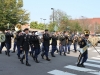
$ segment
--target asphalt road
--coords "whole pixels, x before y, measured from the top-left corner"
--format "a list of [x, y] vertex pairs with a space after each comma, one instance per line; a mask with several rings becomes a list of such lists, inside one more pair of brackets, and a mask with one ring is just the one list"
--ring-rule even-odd
[[[38, 59], [41, 62], [39, 63], [35, 63], [31, 56], [29, 56], [29, 62], [31, 65], [31, 67], [26, 66], [25, 64], [21, 64], [20, 60], [17, 57], [17, 52], [15, 53], [10, 53], [11, 56], [10, 57], [6, 56], [4, 52], [1, 54], [0, 55], [0, 75], [100, 75], [100, 55], [95, 51], [93, 47], [90, 47], [88, 53], [89, 51], [89, 58], [85, 64], [87, 66], [84, 68], [78, 67], [76, 66], [77, 58], [79, 54], [79, 52], [75, 53], [72, 51], [70, 52], [72, 53], [68, 54], [66, 55], [68, 56], [63, 56], [63, 55], [61, 56], [57, 53], [55, 53], [56, 57], [54, 58], [55, 57], [51, 57], [50, 53], [49, 56], [51, 59], [51, 61], [47, 61], [42, 59], [40, 55]], [[96, 47], [96, 48], [100, 53], [100, 47], [98, 47], [100, 46]], [[71, 50], [72, 50], [73, 50], [73, 46], [72, 45]], [[2, 50], [5, 51], [5, 48]]]

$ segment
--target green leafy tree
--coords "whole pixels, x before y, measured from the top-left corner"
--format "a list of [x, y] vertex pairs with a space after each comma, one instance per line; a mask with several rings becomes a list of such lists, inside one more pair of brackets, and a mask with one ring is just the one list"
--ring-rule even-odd
[[41, 30], [45, 29], [45, 25], [41, 23], [39, 23], [35, 21], [34, 21], [30, 23], [30, 27], [34, 29], [41, 29]]
[[29, 12], [28, 14], [26, 10], [22, 8], [23, 6], [23, 0], [0, 0], [0, 29], [3, 29], [7, 28], [7, 23], [11, 24], [10, 25], [10, 28], [14, 28], [17, 23], [19, 23], [23, 24], [28, 22], [29, 20]]

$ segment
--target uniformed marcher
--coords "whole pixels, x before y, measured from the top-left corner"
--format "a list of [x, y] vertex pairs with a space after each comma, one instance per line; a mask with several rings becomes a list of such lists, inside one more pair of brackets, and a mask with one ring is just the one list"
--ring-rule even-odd
[[31, 43], [32, 41], [31, 45], [34, 49], [35, 53], [33, 56], [33, 60], [34, 59], [36, 63], [39, 63], [38, 58], [37, 60], [39, 53], [40, 55], [40, 40], [38, 34], [39, 36], [38, 32], [36, 32], [33, 38], [32, 40], [31, 38]]
[[20, 58], [21, 51], [20, 53], [21, 50], [20, 49], [20, 44], [22, 33], [21, 29], [20, 31], [17, 32], [16, 39], [17, 50], [18, 54], [17, 52], [18, 58], [19, 60]]
[[1, 43], [0, 50], [0, 54], [2, 54], [2, 51], [3, 47], [6, 47], [5, 42], [6, 41], [2, 42]]
[[52, 47], [51, 56], [54, 57], [55, 57], [54, 53], [57, 49], [58, 51], [57, 47], [57, 43], [58, 37], [56, 33], [56, 31], [52, 36], [52, 44], [51, 42]]
[[68, 41], [66, 45], [67, 54], [70, 54], [70, 47], [72, 43], [72, 37], [70, 33], [68, 36]]
[[11, 43], [13, 35], [14, 34], [10, 33], [10, 29], [7, 29], [7, 31], [5, 35], [6, 39], [5, 42], [7, 50], [6, 52], [5, 50], [5, 54], [9, 56], [10, 56], [10, 53]]
[[17, 43], [16, 37], [17, 33], [14, 33], [14, 40], [13, 49], [12, 53], [15, 53], [15, 50], [17, 46], [16, 41]]
[[34, 39], [35, 33], [37, 31], [32, 31], [32, 35], [30, 36], [31, 42], [30, 40], [31, 45], [31, 49], [30, 54], [33, 58], [34, 51], [34, 48], [32, 44]]
[[[77, 66], [81, 67], [85, 67], [84, 65], [84, 61], [85, 63], [88, 57], [88, 51], [87, 50], [89, 49], [87, 49], [90, 45], [89, 40], [88, 42], [89, 35], [89, 31], [87, 30], [85, 30], [85, 35], [84, 40], [83, 38], [80, 42], [80, 54], [78, 58], [78, 62]], [[82, 62], [81, 63], [81, 61], [82, 61]]]
[[21, 36], [21, 38], [20, 45], [21, 43], [20, 48], [22, 51], [23, 49], [25, 54], [22, 56], [21, 60], [20, 60], [22, 64], [24, 64], [23, 60], [26, 59], [26, 66], [31, 66], [28, 62], [28, 55], [30, 44], [30, 35], [27, 33], [29, 33], [29, 29], [27, 28], [24, 29], [25, 34], [24, 32], [23, 36]]
[[60, 35], [59, 39], [60, 41], [59, 46], [60, 50], [60, 54], [61, 56], [63, 51], [64, 52], [64, 56], [66, 56], [66, 36], [65, 35], [66, 31], [65, 31]]
[[73, 44], [75, 52], [77, 52], [77, 50], [78, 38], [76, 34], [73, 38]]
[[50, 61], [49, 57], [48, 56], [49, 49], [51, 36], [50, 35], [48, 32], [48, 30], [46, 29], [44, 34], [43, 35], [43, 47], [44, 51], [41, 55], [44, 60], [44, 54], [46, 56], [46, 60], [49, 61]]

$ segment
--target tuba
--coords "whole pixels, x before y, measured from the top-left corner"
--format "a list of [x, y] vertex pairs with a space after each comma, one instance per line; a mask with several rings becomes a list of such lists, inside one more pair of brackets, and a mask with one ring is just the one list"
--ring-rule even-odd
[[89, 30], [84, 30], [84, 34], [89, 36], [90, 32]]
[[21, 30], [21, 24], [17, 24], [15, 27], [16, 32], [17, 31]]
[[1, 33], [0, 34], [0, 42], [4, 42], [5, 40], [5, 34]]

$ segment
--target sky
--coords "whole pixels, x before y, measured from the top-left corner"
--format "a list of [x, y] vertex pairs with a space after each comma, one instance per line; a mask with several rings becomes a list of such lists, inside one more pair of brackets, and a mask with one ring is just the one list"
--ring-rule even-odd
[[[50, 21], [49, 18], [52, 13], [51, 7], [52, 8], [56, 9], [55, 10], [59, 9], [65, 12], [66, 12], [66, 14], [70, 16], [74, 19], [77, 18], [81, 18], [81, 16], [83, 16], [87, 18], [92, 18], [96, 17], [96, 18], [100, 17], [100, 0], [23, 0], [24, 6], [23, 8], [29, 12], [30, 14], [30, 22], [32, 21], [36, 21], [41, 22], [41, 19], [40, 18], [46, 19], [45, 23], [48, 23]], [[44, 22], [43, 20], [42, 22]]]

